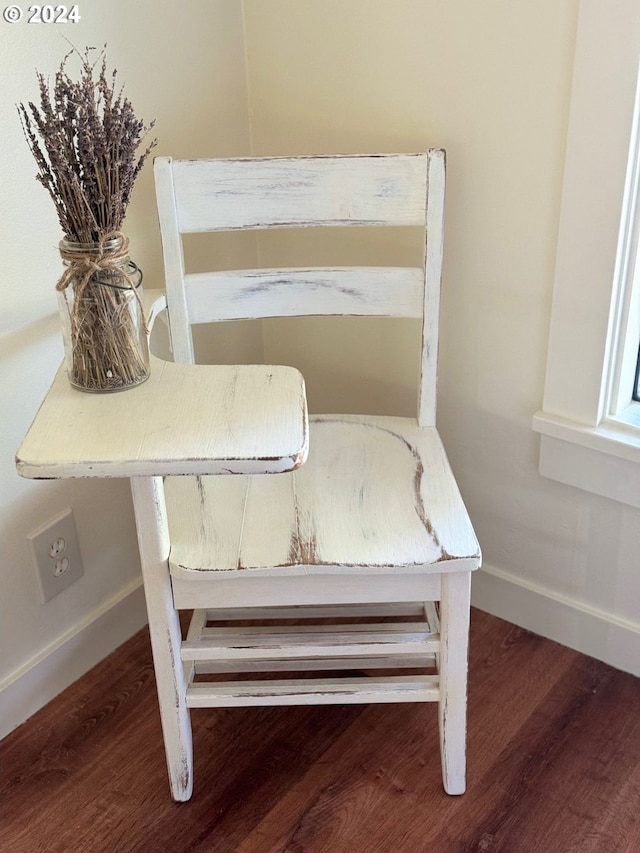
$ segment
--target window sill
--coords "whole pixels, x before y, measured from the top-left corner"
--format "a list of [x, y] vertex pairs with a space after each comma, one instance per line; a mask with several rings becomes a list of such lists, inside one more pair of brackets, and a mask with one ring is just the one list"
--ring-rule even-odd
[[539, 471], [545, 477], [640, 508], [640, 404], [633, 403], [620, 415], [606, 420], [596, 427], [591, 427], [539, 411], [533, 418], [533, 429], [541, 434]]

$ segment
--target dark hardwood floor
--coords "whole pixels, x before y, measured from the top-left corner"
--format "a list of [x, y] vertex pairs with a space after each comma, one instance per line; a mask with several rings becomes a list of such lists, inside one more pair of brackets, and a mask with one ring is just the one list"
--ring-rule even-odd
[[517, 853], [638, 853], [640, 849], [640, 680], [475, 610], [472, 615], [467, 793], [458, 799], [445, 796], [441, 786], [435, 705], [394, 705], [205, 710], [194, 711], [195, 793], [189, 804], [175, 804], [170, 800], [147, 632], [136, 636], [2, 742], [0, 850], [10, 853], [68, 853], [72, 851], [135, 851], [177, 853], [185, 851], [241, 851], [245, 853], [406, 853], [471, 851]]

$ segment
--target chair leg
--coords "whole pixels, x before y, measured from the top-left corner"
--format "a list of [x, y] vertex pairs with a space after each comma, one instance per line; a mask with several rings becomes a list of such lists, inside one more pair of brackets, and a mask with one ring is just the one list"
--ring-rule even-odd
[[191, 723], [186, 702], [186, 689], [184, 667], [180, 656], [181, 633], [178, 614], [174, 607], [168, 563], [169, 541], [162, 478], [132, 478], [131, 482], [148, 617], [163, 735], [172, 796], [176, 801], [186, 801], [191, 797], [193, 782], [193, 757]]
[[443, 782], [446, 793], [453, 795], [463, 794], [465, 790], [466, 754], [466, 724], [468, 645], [470, 596], [470, 572], [441, 574], [440, 632], [441, 636], [439, 719], [439, 727]]

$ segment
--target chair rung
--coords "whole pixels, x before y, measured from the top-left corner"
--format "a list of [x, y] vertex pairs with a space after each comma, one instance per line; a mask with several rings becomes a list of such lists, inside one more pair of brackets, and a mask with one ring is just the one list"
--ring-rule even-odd
[[385, 654], [384, 657], [312, 658], [247, 660], [241, 661], [234, 660], [218, 661], [200, 661], [195, 664], [195, 673], [200, 674], [215, 674], [248, 672], [306, 671], [398, 669], [404, 668], [431, 669], [436, 667], [436, 656], [432, 654], [404, 656], [389, 655]]
[[313, 679], [295, 679], [275, 681], [242, 681], [218, 683], [194, 683], [187, 688], [187, 705], [192, 708], [321, 704], [341, 704], [411, 702], [437, 701], [439, 697], [439, 681], [437, 676], [413, 676], [407, 677]]
[[425, 602], [424, 609], [427, 622], [431, 631], [436, 632], [440, 632], [440, 622], [437, 603], [434, 600], [429, 602]]
[[338, 657], [362, 657], [394, 655], [422, 655], [440, 652], [440, 636], [424, 630], [424, 623], [411, 624], [300, 626], [249, 628], [215, 628], [202, 630], [202, 639], [183, 642], [181, 652], [183, 661], [226, 660], [245, 660]]
[[287, 619], [314, 619], [347, 617], [351, 618], [372, 617], [398, 617], [403, 616], [424, 617], [425, 611], [425, 604], [412, 602], [377, 603], [359, 605], [349, 604], [328, 605], [274, 606], [255, 608], [232, 608], [208, 609], [206, 613], [206, 621], [236, 621], [256, 619], [268, 620]]
[[225, 637], [242, 639], [257, 636], [264, 638], [277, 635], [296, 636], [303, 638], [315, 635], [321, 635], [325, 636], [334, 635], [338, 638], [352, 634], [361, 636], [374, 633], [389, 636], [395, 633], [423, 635], [427, 636], [431, 634], [425, 621], [410, 623], [383, 623], [369, 624], [365, 623], [345, 624], [337, 624], [271, 625], [263, 626], [203, 627], [200, 635], [202, 639], [224, 639]]

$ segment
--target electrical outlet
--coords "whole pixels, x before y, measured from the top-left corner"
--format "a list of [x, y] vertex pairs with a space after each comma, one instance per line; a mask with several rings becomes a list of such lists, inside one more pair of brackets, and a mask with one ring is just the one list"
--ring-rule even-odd
[[45, 603], [67, 588], [84, 574], [72, 510], [68, 508], [60, 515], [27, 536], [30, 543], [37, 571], [42, 603]]

